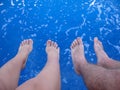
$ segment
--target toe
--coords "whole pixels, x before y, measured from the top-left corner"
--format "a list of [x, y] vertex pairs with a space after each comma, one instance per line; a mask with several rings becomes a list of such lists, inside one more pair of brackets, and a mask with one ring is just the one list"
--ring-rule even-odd
[[26, 44], [29, 44], [29, 39], [27, 39], [26, 42]]
[[102, 44], [102, 42], [98, 40], [98, 42], [101, 46]]
[[73, 48], [72, 43], [70, 47], [72, 50]]
[[29, 39], [28, 42], [28, 44], [33, 44], [33, 40], [31, 39]]
[[24, 45], [24, 41], [22, 41], [20, 45], [23, 46]]
[[77, 40], [80, 46], [80, 44], [84, 44], [82, 42], [82, 39], [79, 37], [78, 36]]
[[53, 46], [56, 47], [56, 42], [53, 42]]
[[57, 46], [58, 52], [59, 53], [60, 52], [60, 48], [58, 47]]
[[98, 38], [96, 36], [94, 39], [94, 45], [100, 44], [99, 43]]
[[77, 37], [78, 46], [80, 43], [80, 37]]
[[96, 36], [94, 39], [94, 42], [97, 42], [98, 40], [98, 38]]
[[73, 44], [74, 46], [75, 48], [77, 44], [78, 46], [77, 40], [75, 39]]
[[102, 42], [98, 40], [99, 47], [100, 46], [103, 50], [103, 47]]
[[25, 40], [24, 42], [24, 46], [26, 44], [28, 44], [28, 40]]
[[26, 44], [26, 40], [24, 40], [23, 43], [24, 46]]
[[73, 49], [73, 45], [71, 45], [70, 48]]
[[58, 48], [58, 45], [55, 41], [54, 46], [56, 48]]
[[58, 44], [56, 42], [56, 48], [58, 48]]
[[29, 44], [31, 44], [30, 39], [28, 39], [27, 42]]
[[73, 49], [75, 46], [75, 40], [74, 40], [71, 45], [71, 49]]
[[95, 37], [94, 39], [94, 43], [95, 45], [99, 45], [102, 46], [102, 42], [97, 39], [99, 38]]
[[54, 42], [52, 40], [51, 42], [51, 46], [54, 46]]
[[74, 39], [72, 46], [74, 49], [75, 45], [75, 41]]
[[51, 46], [51, 40], [48, 40], [47, 42], [47, 46]]
[[79, 45], [78, 44], [78, 42], [76, 38], [75, 40], [75, 46]]

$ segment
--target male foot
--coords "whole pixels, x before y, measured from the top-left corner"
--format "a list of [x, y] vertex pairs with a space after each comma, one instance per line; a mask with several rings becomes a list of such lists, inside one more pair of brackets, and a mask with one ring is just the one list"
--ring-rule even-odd
[[98, 60], [98, 65], [103, 66], [107, 63], [110, 59], [105, 52], [103, 48], [103, 46], [101, 42], [99, 41], [97, 37], [95, 37], [94, 40], [94, 47]]
[[52, 62], [50, 61], [56, 62], [57, 61], [58, 63], [59, 59], [59, 48], [57, 43], [50, 40], [47, 41], [46, 52], [48, 56], [48, 61], [49, 61]]
[[27, 39], [27, 40], [22, 41], [19, 48], [18, 54], [22, 55], [20, 56], [24, 58], [23, 60], [23, 64], [22, 68], [24, 68], [25, 67], [27, 58], [30, 52], [32, 51], [33, 47], [33, 41], [31, 39]]
[[74, 40], [71, 46], [71, 50], [72, 58], [74, 66], [76, 73], [80, 75], [80, 65], [86, 64], [87, 63], [85, 57], [84, 52], [84, 48], [83, 43], [81, 39], [81, 38], [78, 37], [78, 38]]

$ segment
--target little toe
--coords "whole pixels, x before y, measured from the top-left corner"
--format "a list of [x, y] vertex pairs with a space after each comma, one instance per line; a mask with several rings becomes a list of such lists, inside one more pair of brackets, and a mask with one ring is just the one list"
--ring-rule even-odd
[[73, 43], [73, 49], [76, 45], [76, 40], [74, 40]]
[[71, 50], [73, 48], [71, 43], [70, 48]]
[[76, 41], [75, 39], [72, 43], [71, 47], [73, 50], [76, 45]]
[[71, 49], [75, 48], [73, 47], [73, 43], [72, 41], [71, 48]]
[[75, 46], [75, 42], [73, 41], [72, 46], [73, 50]]

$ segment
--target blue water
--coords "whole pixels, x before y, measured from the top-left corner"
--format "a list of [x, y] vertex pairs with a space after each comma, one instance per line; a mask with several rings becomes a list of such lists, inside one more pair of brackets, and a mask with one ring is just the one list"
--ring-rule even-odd
[[85, 53], [87, 60], [91, 63], [96, 64], [97, 62], [96, 56], [93, 47], [93, 39], [96, 35], [103, 43], [103, 45], [105, 50], [110, 57], [114, 59], [120, 60], [120, 1], [118, 0], [0, 0], [0, 67], [4, 64], [10, 59], [16, 55], [19, 45], [21, 41], [28, 38], [32, 38], [34, 41], [34, 48], [28, 59], [28, 61], [26, 67], [21, 73], [20, 77], [19, 84], [20, 85], [30, 78], [34, 77], [41, 71], [44, 66], [46, 62], [45, 44], [48, 39], [50, 39], [56, 41], [59, 45], [61, 49], [60, 58], [61, 80], [62, 86], [62, 90], [87, 90], [87, 89], [81, 76], [77, 76], [74, 71], [70, 53], [70, 46], [72, 42], [76, 37], [80, 36], [83, 40], [85, 47]]

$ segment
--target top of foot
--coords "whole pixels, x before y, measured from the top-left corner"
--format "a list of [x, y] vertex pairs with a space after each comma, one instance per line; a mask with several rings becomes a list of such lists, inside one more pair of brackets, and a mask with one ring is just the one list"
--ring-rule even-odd
[[27, 39], [27, 40], [22, 41], [19, 48], [18, 55], [20, 55], [21, 58], [23, 58], [22, 61], [23, 59], [22, 64], [23, 62], [22, 69], [25, 67], [27, 58], [29, 54], [32, 50], [33, 46], [33, 41], [31, 39]]
[[20, 45], [18, 53], [27, 54], [27, 55], [32, 51], [33, 47], [33, 40], [32, 39], [29, 39], [22, 41]]
[[57, 60], [55, 59], [59, 60], [59, 48], [57, 43], [50, 40], [47, 41], [46, 52], [48, 56], [48, 59], [51, 60]]
[[78, 38], [74, 40], [71, 46], [71, 50], [72, 58], [75, 70], [77, 74], [80, 74], [79, 67], [81, 64], [85, 64], [86, 62], [85, 56], [84, 53], [84, 48], [83, 43], [81, 39], [81, 38], [78, 37]]
[[102, 42], [99, 41], [97, 37], [95, 37], [94, 40], [94, 47], [98, 60], [98, 65], [102, 65], [103, 64], [108, 60], [109, 60], [109, 58], [103, 48]]
[[103, 46], [101, 42], [99, 41], [97, 37], [95, 37], [94, 40], [94, 47], [95, 51], [103, 51]]
[[85, 58], [84, 53], [84, 48], [83, 43], [81, 39], [82, 38], [77, 37], [79, 38], [75, 39], [71, 45], [71, 48], [72, 58]]
[[95, 37], [94, 40], [94, 48], [96, 53], [98, 57], [107, 57], [107, 55], [104, 50], [103, 47], [102, 42], [99, 41], [97, 37]]

